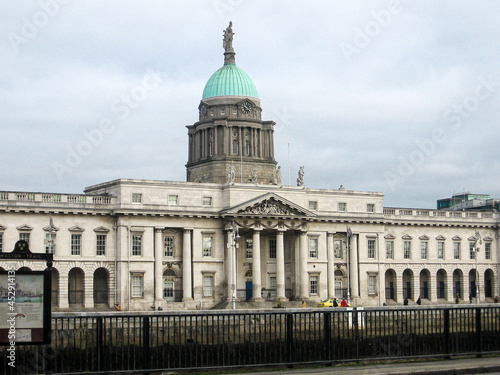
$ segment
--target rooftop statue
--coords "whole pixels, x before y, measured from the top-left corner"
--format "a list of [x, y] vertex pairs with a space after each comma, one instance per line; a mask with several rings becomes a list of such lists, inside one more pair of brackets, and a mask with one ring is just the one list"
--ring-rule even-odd
[[297, 186], [304, 186], [304, 166], [301, 166], [298, 173], [297, 184]]
[[225, 50], [225, 52], [234, 52], [232, 45], [233, 37], [234, 34], [232, 30], [232, 23], [230, 20], [229, 25], [224, 31], [223, 46], [223, 47]]
[[232, 22], [230, 22], [228, 27], [224, 30], [223, 45], [224, 50], [225, 48], [224, 56], [225, 54], [224, 64], [230, 64], [228, 63], [234, 64], [235, 62], [235, 53], [232, 45], [233, 39]]

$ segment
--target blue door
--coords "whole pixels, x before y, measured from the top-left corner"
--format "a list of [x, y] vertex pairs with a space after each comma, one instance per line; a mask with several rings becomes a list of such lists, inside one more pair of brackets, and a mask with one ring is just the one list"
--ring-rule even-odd
[[253, 285], [252, 281], [246, 281], [245, 287], [246, 291], [246, 300], [249, 301], [253, 296]]

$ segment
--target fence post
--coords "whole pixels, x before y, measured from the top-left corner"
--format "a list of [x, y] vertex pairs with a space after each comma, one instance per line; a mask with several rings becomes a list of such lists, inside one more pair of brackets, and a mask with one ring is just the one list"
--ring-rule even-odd
[[359, 347], [360, 341], [358, 318], [358, 312], [356, 307], [354, 307], [353, 310], [352, 317], [353, 321], [352, 323], [354, 326], [354, 331], [356, 346], [356, 362], [359, 362], [360, 357], [359, 353], [360, 353]]
[[[144, 371], [149, 369], [149, 365], [148, 363], [150, 355], [150, 346], [149, 348], [150, 340], [150, 324], [149, 317], [147, 316], [143, 316], [143, 367]], [[148, 372], [145, 373], [148, 374]]]
[[103, 370], [102, 367], [102, 363], [103, 341], [103, 318], [101, 317], [97, 317], [96, 320], [96, 329], [97, 331], [96, 336], [97, 344], [96, 342], [97, 348], [97, 371], [99, 371]]
[[443, 324], [444, 334], [445, 348], [444, 348], [447, 360], [448, 359], [450, 359], [450, 310], [449, 308], [445, 308], [443, 312], [444, 316], [443, 317], [444, 319]]
[[286, 317], [286, 353], [287, 367], [292, 367], [291, 363], [294, 358], [293, 353], [293, 314], [287, 314]]
[[482, 311], [480, 307], [478, 307], [474, 310], [476, 310], [476, 343], [477, 353], [476, 357], [478, 358], [482, 357], [481, 338], [482, 329], [481, 322], [481, 313]]
[[329, 312], [325, 312], [324, 315], [324, 340], [325, 356], [324, 360], [330, 360], [331, 358], [331, 313]]

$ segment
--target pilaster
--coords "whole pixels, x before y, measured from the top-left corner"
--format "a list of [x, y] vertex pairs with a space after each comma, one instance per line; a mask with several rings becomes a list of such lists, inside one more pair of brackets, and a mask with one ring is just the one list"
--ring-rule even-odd
[[191, 237], [192, 229], [184, 229], [183, 236], [183, 248], [182, 261], [183, 283], [183, 301], [193, 301], [192, 286], [192, 260]]

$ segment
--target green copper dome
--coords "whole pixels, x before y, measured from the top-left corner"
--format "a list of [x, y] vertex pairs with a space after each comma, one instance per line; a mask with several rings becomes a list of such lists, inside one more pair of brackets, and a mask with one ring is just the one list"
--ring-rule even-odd
[[258, 98], [257, 90], [251, 78], [243, 70], [239, 68], [233, 63], [226, 63], [223, 67], [216, 71], [210, 78], [205, 86], [203, 93], [203, 99], [211, 97], [222, 96], [242, 96]]

